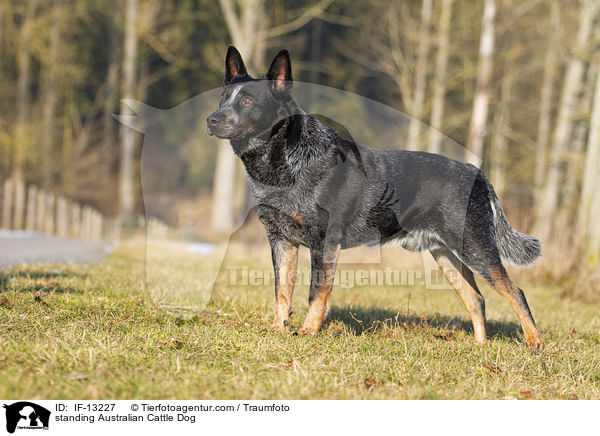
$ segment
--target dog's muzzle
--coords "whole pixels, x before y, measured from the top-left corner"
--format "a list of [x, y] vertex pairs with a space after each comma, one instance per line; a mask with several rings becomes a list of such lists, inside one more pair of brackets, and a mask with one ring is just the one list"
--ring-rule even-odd
[[223, 122], [224, 118], [218, 114], [212, 113], [207, 119], [207, 132], [210, 136], [214, 135], [216, 130], [222, 122]]

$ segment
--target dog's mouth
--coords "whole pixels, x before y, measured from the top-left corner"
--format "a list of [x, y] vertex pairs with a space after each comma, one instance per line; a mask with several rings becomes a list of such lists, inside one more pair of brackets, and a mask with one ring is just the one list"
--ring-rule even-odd
[[207, 133], [209, 136], [213, 136], [220, 139], [237, 140], [248, 139], [252, 134], [252, 130], [245, 127], [245, 125], [234, 125], [227, 123], [212, 126], [207, 124]]
[[207, 125], [207, 134], [210, 136], [214, 136], [220, 139], [229, 139], [233, 138], [233, 134], [232, 129], [228, 129], [221, 126], [213, 126]]
[[210, 137], [211, 136], [219, 137], [219, 135], [215, 132], [213, 128], [209, 126], [207, 126], [207, 133]]

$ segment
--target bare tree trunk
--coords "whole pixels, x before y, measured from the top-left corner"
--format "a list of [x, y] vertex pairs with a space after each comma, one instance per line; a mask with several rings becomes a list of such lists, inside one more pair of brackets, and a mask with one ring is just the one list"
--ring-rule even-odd
[[61, 184], [63, 193], [70, 194], [74, 192], [74, 182], [73, 147], [73, 118], [72, 109], [70, 106], [65, 112], [63, 118], [62, 140], [61, 147]]
[[[321, 60], [321, 53], [322, 23], [320, 20], [316, 20], [311, 24], [310, 42], [311, 46], [310, 51], [310, 61], [313, 65], [318, 65]], [[313, 84], [317, 84], [319, 79], [319, 72], [316, 68], [312, 68], [309, 73], [309, 82]], [[315, 93], [316, 89], [314, 87], [310, 87], [309, 94], [309, 105], [308, 109], [309, 111], [313, 109], [315, 100]]]
[[[255, 71], [263, 67], [267, 39], [286, 34], [301, 27], [320, 14], [333, 0], [323, 1], [313, 7], [308, 7], [304, 13], [287, 23], [267, 28], [267, 17], [264, 6], [265, 0], [219, 0], [220, 7], [224, 17], [232, 41], [242, 55], [249, 69]], [[236, 173], [236, 166], [241, 169], [241, 163], [234, 156], [228, 141], [223, 141], [219, 146], [213, 186], [213, 194], [211, 224], [214, 231], [221, 232], [226, 232], [231, 230], [234, 224], [234, 218], [235, 198], [245, 198], [244, 193], [234, 196]], [[240, 182], [238, 190], [245, 190], [245, 178], [239, 178]]]
[[3, 2], [1, 3], [0, 4], [0, 73], [2, 70], [2, 47], [4, 32], [4, 18], [6, 14], [5, 8], [6, 10], [7, 8], [6, 4]]
[[[239, 164], [231, 148], [228, 140], [219, 141], [213, 186], [213, 195], [211, 219], [211, 226], [214, 231], [222, 233], [232, 230], [234, 223], [236, 169]], [[258, 47], [253, 40], [259, 29], [259, 12], [263, 10], [263, 0], [238, 1], [239, 15], [237, 14], [233, 4], [230, 0], [219, 0], [220, 5], [233, 43], [239, 50], [249, 68], [263, 67], [257, 64], [257, 58], [262, 63], [264, 59], [264, 42]], [[242, 185], [238, 189], [245, 189]]]
[[558, 115], [554, 132], [551, 152], [549, 156], [546, 183], [539, 201], [536, 205], [535, 228], [535, 233], [543, 241], [547, 241], [552, 233], [553, 221], [556, 216], [561, 176], [561, 169], [565, 154], [567, 152], [573, 128], [573, 117], [581, 89], [585, 66], [584, 62], [579, 56], [584, 53], [592, 31], [595, 5], [590, 1], [584, 1], [580, 13], [580, 25], [575, 50], [568, 64], [564, 79]]
[[501, 92], [499, 105], [494, 122], [494, 132], [491, 144], [490, 163], [490, 177], [498, 196], [503, 198], [507, 185], [506, 178], [507, 143], [506, 137], [504, 133], [506, 127], [510, 122], [510, 104], [513, 82], [513, 74], [512, 61], [507, 61], [511, 64], [505, 71], [501, 86]]
[[232, 151], [228, 141], [219, 141], [213, 186], [213, 193], [212, 214], [211, 218], [212, 224], [212, 229], [217, 232], [225, 232], [230, 231], [233, 227], [233, 210], [235, 179], [236, 158]]
[[600, 225], [598, 225], [598, 217], [600, 217], [600, 68], [596, 80], [594, 97], [586, 155], [582, 191], [577, 220], [578, 246], [584, 254], [589, 264], [597, 264], [600, 260]]
[[[121, 147], [120, 162], [119, 185], [119, 214], [121, 221], [132, 221], [134, 212], [134, 161], [134, 143], [135, 139], [134, 132], [124, 125], [120, 125], [120, 132]], [[123, 76], [122, 96], [125, 98], [134, 98], [136, 89], [135, 84], [136, 75], [137, 45], [138, 41], [137, 28], [138, 5], [137, 0], [126, 0], [126, 7], [124, 25]], [[121, 114], [130, 114], [129, 108], [123, 104], [121, 110]]]
[[104, 104], [102, 142], [101, 156], [100, 161], [100, 178], [102, 185], [106, 185], [110, 179], [110, 175], [111, 165], [113, 161], [113, 154], [115, 137], [114, 126], [114, 120], [112, 114], [115, 108], [115, 103], [117, 96], [119, 76], [120, 38], [120, 29], [122, 25], [122, 0], [115, 0], [115, 11], [112, 17], [112, 21], [110, 29], [109, 41], [108, 67], [106, 81], [106, 96]]
[[13, 221], [13, 228], [20, 230], [23, 226], [24, 202], [25, 190], [18, 188], [23, 186], [23, 176], [22, 169], [24, 162], [25, 155], [30, 139], [27, 134], [26, 124], [29, 118], [30, 106], [30, 72], [31, 55], [29, 50], [29, 46], [32, 22], [37, 8], [37, 0], [29, 0], [26, 15], [21, 26], [19, 38], [20, 47], [17, 56], [17, 66], [18, 72], [16, 96], [16, 110], [17, 114], [16, 118], [14, 142], [14, 158], [13, 163], [12, 178], [15, 189], [15, 195]]
[[408, 148], [413, 150], [420, 149], [419, 139], [424, 97], [426, 84], [427, 72], [427, 64], [430, 42], [430, 31], [432, 7], [432, 0], [423, 0], [422, 5], [421, 18], [419, 34], [419, 41], [417, 62], [415, 72], [415, 81], [408, 133]]
[[496, 10], [495, 0], [485, 0], [481, 32], [479, 51], [479, 61], [477, 77], [477, 82], [474, 99], [468, 139], [467, 148], [474, 156], [468, 154], [466, 157], [468, 162], [478, 164], [476, 158], [483, 158], [483, 141], [486, 130], [486, 126], [490, 95], [489, 87], [492, 73], [494, 45], [494, 22]]
[[540, 113], [538, 126], [536, 158], [535, 173], [535, 184], [536, 198], [540, 198], [546, 174], [548, 158], [548, 148], [552, 118], [552, 100], [554, 92], [554, 86], [558, 57], [557, 45], [558, 45], [557, 37], [559, 25], [559, 5], [557, 0], [553, 0], [551, 4], [551, 36], [545, 56], [540, 105]]
[[59, 11], [59, 7], [56, 3], [52, 5], [51, 18], [51, 23], [49, 51], [45, 69], [47, 73], [46, 84], [42, 114], [42, 135], [40, 144], [41, 148], [42, 176], [42, 187], [47, 190], [50, 189], [52, 170], [50, 159], [50, 154], [52, 150], [54, 142], [55, 109], [56, 107], [56, 72], [57, 60], [59, 49]]
[[441, 144], [442, 136], [440, 132], [444, 112], [446, 89], [446, 79], [448, 59], [449, 35], [451, 20], [453, 0], [442, 0], [442, 9], [440, 15], [437, 43], [437, 49], [436, 64], [434, 82], [433, 103], [431, 115], [431, 124], [429, 146], [428, 151], [432, 153], [439, 153], [441, 150]]
[[[561, 186], [560, 194], [561, 202], [558, 212], [557, 222], [560, 228], [564, 228], [570, 225], [577, 212], [578, 189], [580, 177], [585, 163], [585, 147], [589, 124], [588, 118], [594, 95], [596, 76], [596, 69], [594, 65], [590, 65], [587, 73], [579, 109], [580, 116], [576, 123], [573, 136], [566, 159], [565, 179]], [[566, 236], [570, 239], [576, 235], [569, 234]]]

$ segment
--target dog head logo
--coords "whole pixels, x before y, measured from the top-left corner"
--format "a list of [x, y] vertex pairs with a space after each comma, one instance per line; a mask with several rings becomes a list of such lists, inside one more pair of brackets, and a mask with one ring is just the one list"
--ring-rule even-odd
[[2, 405], [6, 410], [6, 428], [9, 433], [14, 433], [16, 429], [48, 429], [50, 416], [51, 412], [45, 408], [34, 403], [22, 401], [23, 402], [17, 402], [10, 405]]

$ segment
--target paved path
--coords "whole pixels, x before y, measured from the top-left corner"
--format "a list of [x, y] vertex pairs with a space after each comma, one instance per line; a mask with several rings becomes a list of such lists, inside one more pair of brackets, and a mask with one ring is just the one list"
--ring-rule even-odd
[[108, 244], [74, 240], [67, 240], [24, 232], [12, 232], [0, 231], [0, 267], [5, 268], [23, 264], [42, 263], [91, 263], [100, 261], [110, 250]]

